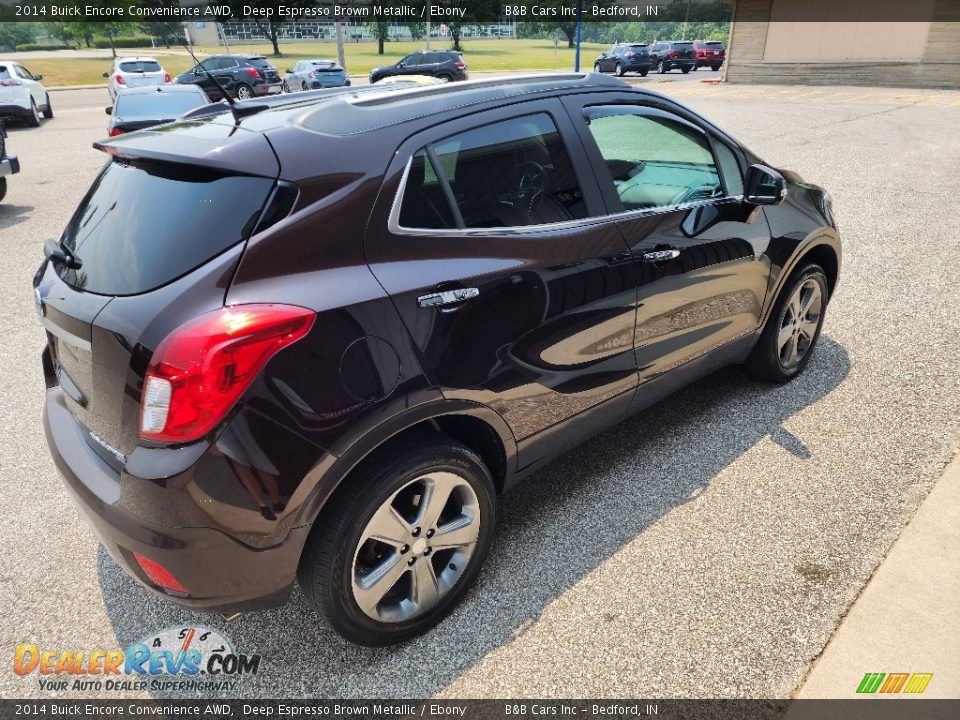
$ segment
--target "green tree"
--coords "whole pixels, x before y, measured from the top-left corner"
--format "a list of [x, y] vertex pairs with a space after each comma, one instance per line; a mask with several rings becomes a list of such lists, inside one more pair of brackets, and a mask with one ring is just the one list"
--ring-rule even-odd
[[32, 42], [36, 36], [36, 26], [32, 23], [5, 22], [0, 24], [0, 50], [5, 51], [13, 51], [16, 45], [28, 43]]
[[107, 38], [113, 57], [116, 58], [117, 54], [114, 42], [115, 38], [126, 33], [132, 33], [136, 31], [137, 27], [137, 23], [129, 22], [96, 22], [92, 23], [84, 23], [84, 26], [95, 35]]

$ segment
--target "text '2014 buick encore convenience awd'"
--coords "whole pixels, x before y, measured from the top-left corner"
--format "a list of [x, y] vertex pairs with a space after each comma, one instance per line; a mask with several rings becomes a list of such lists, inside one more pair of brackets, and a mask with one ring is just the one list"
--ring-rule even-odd
[[321, 90], [238, 104], [233, 113], [214, 105], [175, 123], [101, 142], [108, 159], [59, 241], [50, 240], [34, 285], [47, 343], [42, 358], [47, 387], [44, 420], [50, 450], [70, 490], [114, 558], [141, 583], [178, 604], [226, 612], [285, 603], [295, 579], [332, 627], [354, 642], [376, 646], [405, 640], [440, 622], [475, 580], [490, 546], [499, 494], [567, 449], [716, 368], [736, 362], [772, 382], [788, 382], [810, 361], [841, 266], [840, 246], [828, 193], [790, 173], [773, 170], [721, 129], [667, 98], [600, 75], [568, 74], [434, 86]]

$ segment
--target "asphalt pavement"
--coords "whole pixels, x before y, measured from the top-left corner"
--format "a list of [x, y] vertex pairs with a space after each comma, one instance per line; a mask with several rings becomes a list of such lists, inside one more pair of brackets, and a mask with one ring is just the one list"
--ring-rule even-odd
[[[241, 652], [263, 655], [259, 674], [242, 678], [232, 696], [449, 697], [786, 697], [794, 691], [950, 459], [960, 427], [960, 236], [955, 199], [960, 196], [960, 93], [858, 89], [765, 88], [666, 83], [658, 87], [715, 120], [774, 166], [790, 168], [833, 193], [845, 253], [839, 288], [828, 310], [822, 340], [805, 374], [786, 387], [749, 380], [735, 369], [721, 371], [569, 453], [502, 500], [495, 544], [478, 583], [458, 609], [434, 631], [401, 647], [373, 650], [349, 645], [322, 627], [298, 590], [283, 609], [243, 616], [234, 623], [170, 606], [129, 580], [103, 551], [66, 494], [47, 452], [40, 422], [43, 387], [39, 361], [43, 338], [35, 315], [29, 280], [40, 261], [42, 242], [59, 234], [105, 158], [90, 145], [105, 134], [105, 90], [55, 94], [56, 118], [34, 130], [14, 128], [7, 143], [23, 164], [0, 208], [0, 317], [5, 339], [0, 345], [0, 521], [5, 549], [0, 555], [0, 646], [11, 658], [15, 644], [29, 641], [50, 650], [120, 649], [160, 628], [199, 623], [225, 632]], [[40, 689], [36, 675], [20, 677], [6, 669], [0, 676], [2, 697], [136, 696], [136, 692], [51, 693]]]

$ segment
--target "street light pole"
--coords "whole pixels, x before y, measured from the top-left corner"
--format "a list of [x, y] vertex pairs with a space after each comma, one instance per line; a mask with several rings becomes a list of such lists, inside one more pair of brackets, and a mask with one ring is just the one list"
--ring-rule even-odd
[[582, 16], [583, 4], [582, 0], [577, 0], [577, 7], [576, 38], [575, 61], [575, 72], [580, 72], [580, 52], [582, 29]]

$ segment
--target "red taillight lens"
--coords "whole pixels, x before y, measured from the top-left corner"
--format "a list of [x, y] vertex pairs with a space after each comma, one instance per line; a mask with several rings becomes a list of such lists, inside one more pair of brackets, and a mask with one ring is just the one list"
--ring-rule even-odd
[[459, 69], [463, 69], [465, 67], [465, 63], [461, 60], [457, 60], [456, 62], [455, 60], [455, 67]]
[[125, 85], [125, 81], [123, 77], [119, 74], [117, 74], [114, 79], [117, 84], [121, 85]]
[[165, 73], [164, 78], [164, 82], [166, 83], [170, 83], [172, 79], [170, 74], [169, 73]]
[[183, 596], [189, 596], [187, 589], [178, 581], [173, 576], [168, 570], [158, 563], [147, 558], [133, 551], [134, 558], [150, 581], [155, 585], [172, 594]]
[[676, 51], [669, 51], [667, 55], [669, 59], [670, 58], [674, 58], [678, 57], [679, 53]]
[[261, 76], [257, 69], [250, 67], [246, 67], [245, 70], [251, 77], [256, 78], [260, 78]]
[[115, 127], [110, 129], [109, 130], [109, 136], [112, 137], [118, 136], [124, 134], [125, 131], [121, 129]]
[[162, 341], [154, 353], [144, 380], [140, 418], [140, 436], [146, 439], [177, 443], [193, 441], [207, 434], [228, 412], [274, 354], [304, 337], [311, 328], [315, 314], [306, 308], [285, 305], [253, 304], [227, 307], [201, 316], [177, 328]]

